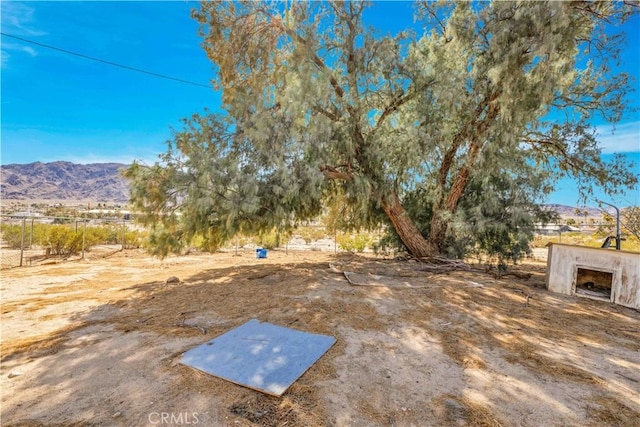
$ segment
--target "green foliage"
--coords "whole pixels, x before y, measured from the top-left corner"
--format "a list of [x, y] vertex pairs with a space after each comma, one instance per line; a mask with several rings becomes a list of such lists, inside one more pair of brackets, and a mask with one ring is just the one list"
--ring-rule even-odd
[[327, 237], [327, 231], [325, 228], [313, 227], [308, 226], [306, 227], [300, 227], [296, 228], [294, 234], [298, 236], [304, 240], [306, 244], [310, 244], [313, 241], [323, 239]]
[[638, 240], [640, 240], [640, 206], [631, 206], [621, 210], [621, 225], [625, 231], [634, 237]]
[[451, 238], [461, 240], [459, 255], [464, 256], [474, 252], [484, 254], [497, 259], [500, 264], [508, 261], [515, 262], [530, 253], [530, 243], [534, 236], [534, 223], [548, 223], [558, 218], [555, 214], [541, 209], [536, 201], [549, 191], [544, 176], [540, 176], [531, 165], [525, 164], [519, 166], [518, 174], [497, 173], [487, 176], [483, 174], [482, 180], [473, 180], [468, 186], [452, 228]]
[[[85, 234], [85, 247], [88, 248], [100, 244], [118, 244], [118, 231], [114, 227], [110, 226], [102, 226], [100, 227], [88, 227], [84, 230]], [[77, 231], [82, 232], [81, 228]], [[82, 227], [81, 225], [78, 227]]]
[[[51, 224], [34, 223], [32, 228], [31, 223], [27, 220], [25, 227], [24, 246], [29, 245], [50, 248], [53, 255], [60, 255], [67, 256], [77, 254], [82, 250], [84, 234], [84, 245], [85, 251], [90, 251], [92, 246], [122, 244], [122, 226], [118, 223], [108, 223], [97, 226], [86, 226], [81, 222], [68, 221], [64, 224], [55, 223]], [[22, 224], [5, 224], [0, 225], [0, 232], [5, 243], [14, 249], [20, 249], [21, 243]], [[146, 238], [146, 233], [138, 230], [127, 230], [125, 232], [125, 243], [127, 248], [138, 248], [142, 246]]]
[[322, 181], [319, 169], [308, 164], [294, 152], [272, 150], [269, 158], [263, 153], [249, 149], [245, 135], [230, 131], [227, 120], [213, 115], [196, 115], [184, 122], [185, 130], [176, 134], [161, 162], [149, 167], [134, 163], [124, 175], [131, 180], [131, 196], [134, 209], [143, 213], [139, 220], [151, 229], [149, 244], [153, 247], [161, 244], [167, 247], [154, 249], [154, 253], [161, 255], [182, 250], [193, 237], [200, 235], [206, 239], [208, 248], [219, 247], [239, 234], [258, 234], [277, 228], [283, 232], [291, 229], [297, 221], [314, 218], [321, 211]]
[[362, 253], [368, 247], [372, 246], [373, 240], [369, 234], [365, 233], [357, 233], [353, 234], [341, 233], [337, 235], [337, 242], [340, 248], [345, 251]]
[[[33, 229], [31, 228], [31, 224], [27, 223], [26, 226], [26, 232], [28, 236], [32, 229], [33, 231], [32, 236], [29, 236], [29, 241], [31, 241], [33, 245], [40, 246], [45, 246], [48, 230], [50, 226], [49, 224], [33, 223]], [[25, 241], [27, 241], [27, 237], [25, 237]]]
[[274, 229], [259, 232], [256, 237], [256, 241], [258, 245], [266, 249], [273, 249], [279, 247], [291, 237], [291, 232], [287, 231], [280, 231], [275, 228]]
[[125, 232], [125, 249], [137, 249], [141, 248], [144, 244], [146, 240], [146, 233], [142, 231], [138, 230], [128, 230], [128, 228]]
[[[493, 175], [478, 174], [473, 177], [466, 190], [455, 216], [447, 219], [451, 225], [447, 230], [445, 255], [456, 258], [463, 258], [475, 254], [497, 258], [501, 264], [508, 261], [516, 262], [530, 252], [530, 243], [534, 236], [534, 223], [547, 223], [557, 218], [552, 212], [542, 210], [535, 200], [535, 194], [542, 195], [547, 191], [544, 179], [535, 176], [535, 171], [525, 164], [520, 172], [525, 178], [514, 175], [497, 173]], [[431, 193], [424, 191], [415, 191], [407, 195], [404, 202], [407, 211], [416, 221], [423, 233], [428, 233], [433, 214]], [[403, 250], [401, 239], [389, 228], [387, 234], [379, 243], [379, 250]]]
[[380, 224], [384, 222], [386, 217], [375, 200], [369, 199], [360, 200], [363, 195], [348, 189], [336, 187], [332, 181], [324, 199], [326, 210], [321, 219], [327, 233], [334, 234], [337, 230], [354, 232], [359, 231], [370, 231], [378, 228]]
[[615, 233], [616, 219], [611, 215], [603, 211], [602, 216], [601, 221], [600, 221], [595, 233], [598, 236], [602, 238], [606, 237]]
[[0, 227], [0, 234], [2, 239], [6, 245], [13, 249], [20, 249], [22, 241], [22, 225], [14, 224], [7, 224], [3, 223]]
[[492, 227], [487, 227], [477, 234], [477, 243], [478, 253], [487, 255], [492, 258], [497, 258], [499, 264], [504, 264], [507, 262], [516, 262], [531, 252], [530, 247], [530, 242], [533, 237], [532, 233], [510, 228], [498, 223]]
[[620, 156], [605, 164], [594, 130], [587, 124], [596, 118], [615, 124], [625, 112], [628, 75], [614, 75], [609, 63], [617, 61], [621, 39], [613, 31], [635, 8], [623, 2], [419, 2], [416, 15], [426, 32], [403, 31], [395, 35], [380, 35], [365, 23], [366, 2], [205, 2], [192, 14], [200, 23], [204, 49], [216, 67], [226, 116], [196, 115], [185, 121], [158, 163], [148, 168], [137, 164], [129, 168], [134, 209], [144, 213], [142, 220], [160, 236], [152, 242], [167, 245], [161, 252], [181, 247], [196, 235], [209, 236], [213, 243], [229, 241], [238, 233], [263, 233], [275, 228], [285, 231], [320, 213], [323, 201], [329, 208], [331, 229], [371, 229], [386, 220], [413, 255], [462, 254], [474, 247], [512, 259], [518, 258], [537, 213], [533, 206], [560, 175], [578, 177], [580, 195], [587, 197], [596, 185], [613, 194], [623, 187], [630, 188], [639, 180]]
[[45, 242], [47, 247], [51, 248], [51, 254], [67, 256], [78, 254], [82, 248], [82, 232], [81, 230], [77, 232], [72, 228], [66, 225], [53, 225], [47, 229], [46, 241]]
[[154, 225], [150, 230], [147, 236], [147, 240], [144, 245], [152, 255], [163, 257], [165, 257], [170, 253], [180, 254], [186, 246], [186, 242], [183, 238], [183, 233], [181, 233], [176, 230], [168, 229], [160, 225]]

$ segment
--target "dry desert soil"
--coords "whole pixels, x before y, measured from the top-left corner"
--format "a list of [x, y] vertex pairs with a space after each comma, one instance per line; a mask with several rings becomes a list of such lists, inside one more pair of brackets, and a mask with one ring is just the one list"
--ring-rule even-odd
[[[553, 294], [544, 289], [544, 263], [528, 263], [517, 268], [533, 275], [527, 280], [509, 276], [498, 279], [486, 273], [463, 271], [437, 274], [421, 271], [419, 263], [312, 252], [269, 252], [268, 259], [256, 259], [252, 252], [191, 255], [160, 260], [138, 251], [122, 251], [105, 258], [1, 270], [2, 314], [2, 347], [0, 377], [2, 393], [1, 422], [2, 426], [156, 426], [160, 425], [257, 426], [636, 426], [640, 417], [640, 312], [590, 299]], [[268, 396], [180, 364], [180, 356], [186, 351], [254, 318], [298, 330], [334, 336], [338, 342], [279, 398]], [[353, 286], [340, 271], [359, 273], [370, 286]], [[180, 278], [180, 283], [166, 283], [171, 275]]]

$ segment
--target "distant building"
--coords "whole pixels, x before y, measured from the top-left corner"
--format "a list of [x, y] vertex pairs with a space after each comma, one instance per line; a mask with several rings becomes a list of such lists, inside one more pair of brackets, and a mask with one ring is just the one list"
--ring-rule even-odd
[[569, 232], [579, 232], [583, 231], [579, 228], [564, 224], [539, 224], [541, 223], [535, 225], [535, 233], [543, 235], [552, 235], [560, 233]]
[[112, 215], [120, 213], [123, 214], [130, 214], [130, 210], [112, 209], [86, 209], [81, 212], [84, 212], [90, 214], [107, 214]]
[[15, 219], [16, 218], [35, 218], [44, 216], [40, 213], [36, 212], [17, 212], [11, 214], [11, 217]]

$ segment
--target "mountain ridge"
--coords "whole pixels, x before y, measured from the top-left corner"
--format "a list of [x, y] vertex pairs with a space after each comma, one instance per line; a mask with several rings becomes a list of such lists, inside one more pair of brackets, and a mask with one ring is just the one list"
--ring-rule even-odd
[[[129, 184], [120, 171], [130, 166], [126, 164], [113, 162], [80, 164], [67, 161], [39, 162], [24, 164], [14, 163], [0, 166], [0, 200], [91, 200], [97, 202], [129, 202]], [[601, 216], [603, 210], [597, 207], [580, 207], [556, 204], [543, 204], [546, 209], [552, 210], [565, 217], [589, 216]], [[582, 214], [577, 214], [578, 209]], [[604, 210], [610, 212], [610, 208]]]
[[121, 163], [102, 163], [78, 164], [66, 161], [45, 162], [36, 162], [25, 164], [14, 163], [0, 166], [0, 173], [1, 199], [6, 200], [86, 200], [117, 202], [126, 202], [129, 198], [129, 186], [127, 180], [121, 175], [120, 171], [129, 166]]

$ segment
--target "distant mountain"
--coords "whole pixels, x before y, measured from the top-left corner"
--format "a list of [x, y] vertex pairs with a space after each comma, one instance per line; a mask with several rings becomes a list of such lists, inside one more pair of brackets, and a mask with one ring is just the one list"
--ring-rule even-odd
[[[120, 171], [129, 166], [121, 163], [98, 163], [85, 165], [62, 161], [47, 163], [38, 162], [27, 164], [12, 164], [0, 166], [0, 179], [1, 197], [4, 201], [8, 199], [21, 200], [92, 200], [96, 202], [127, 202], [129, 198], [129, 191], [128, 182], [121, 176]], [[576, 207], [556, 204], [546, 204], [545, 208], [556, 212], [563, 217], [576, 217]], [[588, 216], [600, 217], [603, 213], [599, 208], [587, 207], [580, 207], [581, 215], [586, 211]]]
[[[615, 213], [615, 209], [605, 207], [602, 209], [594, 207], [579, 207], [555, 204], [547, 204], [542, 206], [548, 210], [555, 212], [562, 217], [602, 217], [603, 210], [609, 213]], [[576, 210], [580, 210], [580, 215], [578, 215]]]
[[27, 164], [12, 164], [0, 166], [1, 199], [32, 200], [93, 200], [97, 202], [126, 202], [129, 198], [129, 190], [127, 181], [120, 175], [120, 171], [128, 165], [117, 163], [99, 163], [83, 165], [62, 161], [47, 163], [38, 162]]

